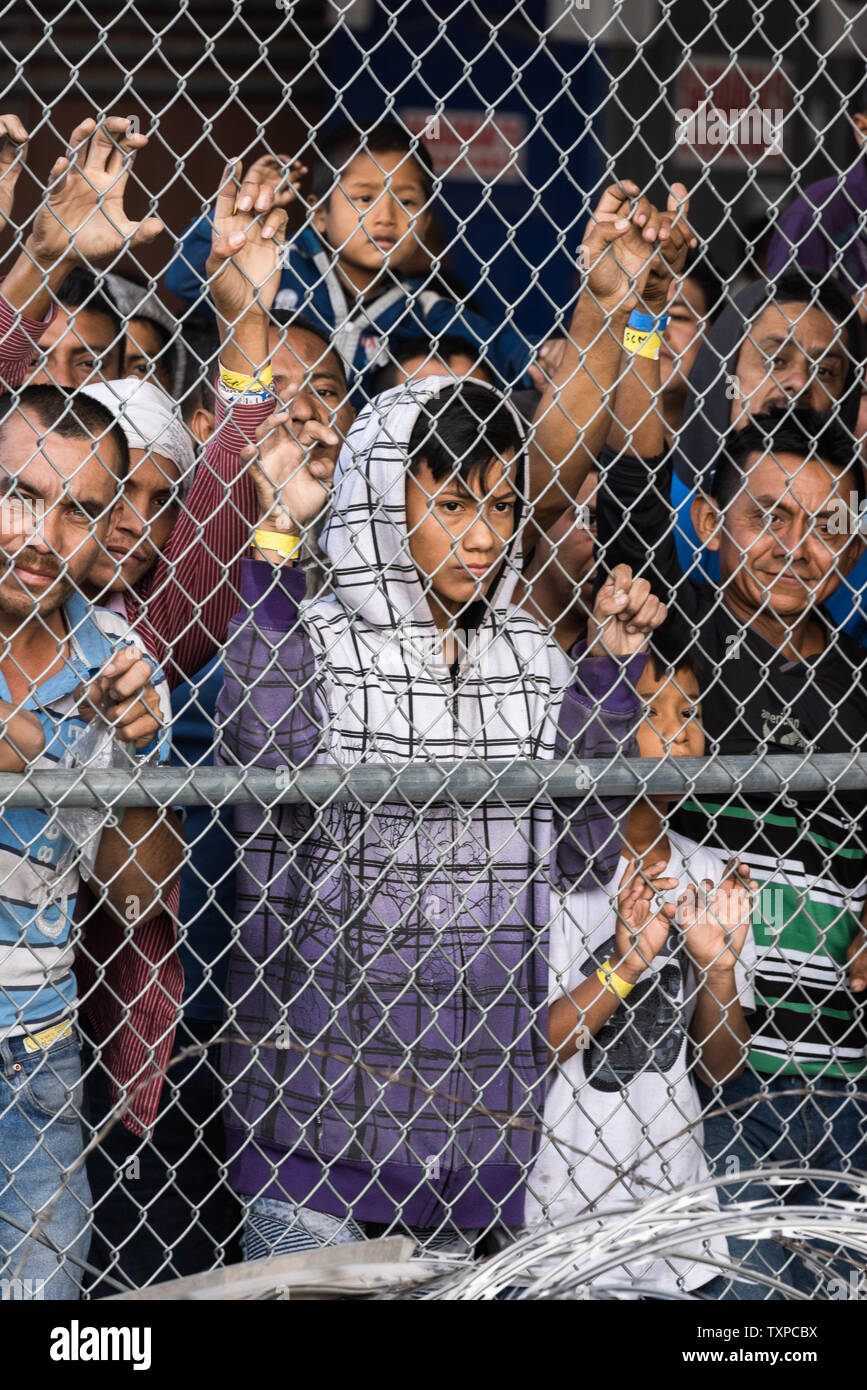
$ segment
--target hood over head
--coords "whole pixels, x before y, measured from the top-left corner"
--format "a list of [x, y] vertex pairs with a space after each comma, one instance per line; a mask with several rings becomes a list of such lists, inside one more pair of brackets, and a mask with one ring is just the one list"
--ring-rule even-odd
[[[498, 390], [481, 384], [436, 376], [398, 386], [376, 397], [358, 416], [341, 450], [335, 470], [333, 499], [320, 542], [330, 565], [330, 589], [343, 608], [362, 617], [367, 626], [387, 636], [403, 625], [435, 629], [424, 586], [410, 554], [405, 501], [406, 482], [410, 461], [409, 447], [412, 432], [423, 406], [457, 395], [465, 384], [490, 395], [492, 409], [503, 404], [513, 418], [519, 439], [526, 438], [520, 417]], [[499, 573], [485, 599], [472, 606], [479, 611], [474, 626], [480, 626], [494, 613], [506, 613], [521, 565], [521, 512], [517, 512], [515, 534], [507, 547]], [[523, 447], [518, 456], [517, 487], [521, 496], [527, 471]]]
[[158, 384], [135, 377], [131, 377], [104, 383], [83, 386], [80, 390], [109, 409], [115, 415], [131, 449], [140, 449], [159, 454], [175, 463], [180, 473], [177, 487], [181, 501], [189, 491], [196, 465], [196, 454], [191, 437], [180, 417], [180, 409]]
[[[765, 305], [775, 299], [775, 282], [761, 280], [745, 287], [726, 307], [703, 340], [688, 378], [683, 422], [673, 452], [673, 470], [688, 489], [709, 487], [730, 426], [732, 395], [740, 349], [747, 337], [750, 326]], [[844, 393], [839, 403], [839, 419], [854, 435], [858, 412], [866, 349], [864, 329], [853, 307], [845, 325], [849, 346], [850, 365]], [[803, 275], [818, 287], [820, 282], [801, 270]]]

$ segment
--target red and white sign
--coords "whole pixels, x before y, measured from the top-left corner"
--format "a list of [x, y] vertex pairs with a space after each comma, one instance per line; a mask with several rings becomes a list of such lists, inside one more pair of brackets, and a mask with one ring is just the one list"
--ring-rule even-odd
[[498, 112], [490, 116], [480, 111], [446, 110], [438, 114], [418, 107], [399, 111], [400, 118], [414, 134], [421, 134], [437, 175], [451, 179], [506, 183], [519, 183], [526, 164], [527, 119], [523, 114]]
[[679, 162], [706, 164], [716, 168], [741, 168], [761, 162], [764, 166], [777, 167], [783, 163], [786, 119], [791, 111], [792, 86], [784, 71], [760, 61], [739, 58], [735, 67], [723, 58], [695, 58], [677, 74], [675, 89], [675, 155]]

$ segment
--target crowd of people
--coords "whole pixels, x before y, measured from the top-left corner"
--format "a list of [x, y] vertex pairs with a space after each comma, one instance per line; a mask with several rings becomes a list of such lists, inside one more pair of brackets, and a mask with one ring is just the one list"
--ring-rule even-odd
[[[167, 233], [158, 216], [131, 222], [124, 205], [131, 167], [148, 140], [120, 116], [80, 122], [35, 209], [15, 206], [29, 136], [15, 115], [0, 118], [0, 215], [20, 230], [0, 291], [0, 685], [0, 771], [123, 769], [132, 783], [147, 764], [274, 771], [277, 795], [232, 805], [128, 806], [113, 817], [35, 801], [4, 806], [0, 890], [0, 1272], [51, 1299], [94, 1297], [230, 1263], [408, 1231], [423, 1251], [478, 1259], [525, 1229], [543, 1228], [724, 1174], [706, 1201], [809, 1205], [852, 1198], [847, 1175], [864, 1170], [865, 835], [863, 797], [836, 787], [762, 790], [612, 793], [580, 775], [586, 759], [736, 759], [759, 766], [770, 755], [856, 754], [865, 743], [864, 375], [864, 236], [850, 252], [806, 192], [773, 235], [767, 272], [731, 294], [690, 225], [688, 189], [674, 183], [661, 207], [626, 177], [605, 187], [588, 216], [568, 331], [531, 344], [510, 319], [492, 323], [451, 280], [428, 244], [438, 213], [426, 147], [394, 120], [321, 136], [310, 169], [281, 156], [229, 161], [211, 210], [183, 234], [161, 285], [128, 271], [130, 254]], [[821, 1294], [827, 1272], [848, 1268], [846, 1250], [829, 1250], [821, 1266], [782, 1241], [719, 1237], [611, 1270], [618, 1295], [758, 1299]], [[492, 770], [492, 781], [422, 802], [395, 791], [372, 800], [329, 792], [286, 799], [299, 771], [347, 774], [359, 764]], [[529, 760], [578, 768], [572, 796], [504, 791], [498, 778]], [[774, 1185], [766, 1170], [787, 1160], [839, 1176]]]

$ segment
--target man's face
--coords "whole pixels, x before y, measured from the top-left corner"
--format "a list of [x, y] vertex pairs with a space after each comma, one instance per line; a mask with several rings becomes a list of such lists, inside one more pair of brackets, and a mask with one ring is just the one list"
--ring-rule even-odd
[[747, 424], [746, 417], [797, 400], [801, 405], [828, 412], [843, 394], [848, 368], [845, 332], [822, 309], [797, 303], [767, 305], [752, 324], [748, 337], [740, 349], [735, 373], [737, 390], [733, 394], [730, 422], [737, 428]]
[[[272, 328], [269, 341], [274, 389], [282, 401], [290, 407], [290, 427], [296, 435], [309, 420], [315, 420], [331, 427], [344, 439], [355, 419], [355, 410], [347, 399], [347, 383], [337, 356], [318, 337], [300, 328]], [[336, 461], [339, 445], [332, 449], [318, 446], [323, 455]]]
[[672, 281], [667, 307], [669, 322], [663, 334], [660, 352], [660, 378], [662, 390], [683, 394], [686, 390], [686, 380], [697, 356], [703, 335], [702, 320], [708, 309], [704, 289], [694, 280], [686, 276], [682, 281]]
[[469, 353], [452, 353], [446, 362], [434, 354], [426, 355], [420, 354], [399, 364], [396, 371], [396, 385], [430, 376], [436, 376], [473, 379], [489, 385], [490, 380], [486, 373], [480, 370], [477, 363]]
[[[330, 195], [327, 206], [317, 210], [313, 223], [342, 259], [364, 272], [376, 273], [385, 265], [395, 271], [399, 270], [417, 253], [419, 241], [423, 242], [430, 220], [430, 214], [423, 211], [426, 195], [418, 165], [412, 155], [404, 152], [372, 155], [364, 153], [357, 155], [344, 171], [339, 184]], [[409, 225], [413, 218], [415, 222], [412, 232]]]
[[418, 461], [406, 478], [406, 514], [411, 556], [423, 583], [428, 579], [440, 608], [453, 616], [489, 591], [508, 544], [514, 534], [517, 499], [515, 488], [517, 465], [512, 450], [502, 459], [493, 460], [483, 479], [477, 472], [467, 484], [462, 478], [451, 476], [437, 483], [425, 460]]
[[132, 319], [129, 324], [125, 341], [124, 360], [124, 375], [148, 378], [153, 363], [154, 370], [149, 379], [157, 381], [167, 392], [171, 394], [173, 383], [172, 375], [160, 335], [153, 323], [146, 319]]
[[39, 446], [38, 437], [45, 430], [35, 418], [21, 413], [5, 425], [0, 442], [0, 615], [8, 622], [52, 613], [87, 580], [92, 564], [106, 540], [117, 491], [117, 474], [121, 462], [114, 441], [107, 437], [94, 446], [82, 439], [67, 439], [50, 432]]
[[662, 681], [656, 678], [652, 662], [648, 659], [636, 687], [642, 706], [642, 721], [635, 732], [641, 758], [682, 757], [702, 757], [705, 750], [705, 738], [700, 722], [700, 692], [696, 677], [690, 669], [682, 668], [666, 673]]
[[106, 315], [84, 308], [61, 308], [42, 336], [33, 361], [38, 362], [42, 353], [47, 354], [46, 367], [34, 371], [27, 381], [28, 385], [42, 384], [55, 385], [67, 389], [77, 388], [88, 382], [118, 379], [120, 360], [114, 325]]
[[172, 485], [179, 480], [180, 470], [174, 462], [161, 455], [133, 448], [130, 452], [130, 472], [124, 481], [122, 494], [112, 513], [104, 550], [99, 551], [88, 576], [89, 584], [98, 587], [101, 592], [118, 592], [135, 586], [154, 566], [165, 549], [178, 514], [178, 503], [172, 500]]
[[[727, 506], [719, 534], [708, 542], [709, 548], [719, 550], [721, 576], [726, 593], [743, 612], [768, 611], [789, 624], [829, 596], [857, 561], [862, 549], [855, 516], [849, 509], [852, 473], [837, 474], [819, 459], [780, 453], [752, 456], [741, 491]], [[710, 505], [700, 499], [694, 505], [694, 515], [700, 534], [708, 528], [700, 519]]]

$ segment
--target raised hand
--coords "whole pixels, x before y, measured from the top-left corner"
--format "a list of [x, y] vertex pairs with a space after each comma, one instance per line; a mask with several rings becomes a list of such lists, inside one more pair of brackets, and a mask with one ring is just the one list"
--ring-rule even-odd
[[274, 189], [273, 207], [287, 207], [295, 200], [303, 202], [300, 184], [303, 178], [308, 172], [308, 167], [299, 160], [291, 161], [290, 156], [283, 154], [272, 155], [268, 154], [261, 156], [251, 165], [247, 175], [247, 181], [252, 184], [269, 185]]
[[13, 114], [0, 115], [0, 230], [4, 227], [10, 218], [14, 201], [15, 187], [26, 160], [28, 149], [28, 134], [19, 118]]
[[587, 632], [587, 657], [607, 655], [620, 660], [628, 659], [643, 649], [650, 634], [666, 619], [667, 607], [652, 594], [649, 582], [644, 579], [633, 579], [629, 565], [616, 565], [597, 593]]
[[586, 290], [603, 309], [633, 309], [644, 301], [645, 288], [653, 265], [666, 256], [667, 243], [674, 238], [677, 248], [671, 253], [676, 261], [681, 255], [681, 244], [686, 237], [686, 249], [698, 244], [686, 222], [685, 213], [677, 208], [681, 198], [675, 192], [684, 188], [675, 184], [668, 202], [669, 210], [663, 215], [640, 192], [638, 185], [628, 179], [607, 186], [590, 218], [581, 247], [581, 260], [586, 269]]
[[48, 196], [38, 210], [27, 244], [28, 253], [46, 269], [62, 262], [98, 263], [154, 239], [164, 229], [160, 218], [150, 217], [136, 223], [127, 217], [122, 202], [134, 158], [148, 143], [146, 135], [130, 133], [128, 117], [108, 117], [100, 127], [92, 117], [81, 122], [72, 133], [67, 154], [56, 160], [49, 174]]
[[661, 224], [668, 228], [668, 236], [660, 242], [658, 254], [650, 260], [642, 297], [646, 306], [651, 313], [661, 314], [665, 309], [671, 280], [682, 273], [689, 250], [697, 246], [698, 242], [688, 223], [690, 202], [687, 190], [683, 184], [676, 183], [671, 186], [664, 214], [660, 214]]
[[314, 419], [306, 420], [296, 436], [290, 429], [290, 410], [281, 408], [272, 414], [256, 431], [256, 444], [247, 446], [241, 453], [242, 461], [249, 462], [260, 505], [260, 523], [263, 527], [293, 535], [301, 534], [315, 520], [327, 502], [328, 490], [334, 475], [334, 457], [341, 438], [332, 428]]
[[654, 895], [677, 888], [678, 879], [658, 877], [666, 865], [665, 859], [649, 865], [645, 872], [630, 856], [618, 893], [615, 937], [619, 960], [615, 962], [618, 975], [633, 983], [639, 978], [665, 944], [676, 909], [674, 904], [664, 904], [660, 911], [654, 913], [652, 909]]
[[701, 970], [713, 973], [733, 970], [743, 948], [750, 926], [753, 893], [758, 892], [758, 883], [750, 878], [747, 864], [732, 864], [718, 887], [706, 879], [699, 886], [691, 885], [678, 901], [675, 921], [682, 931], [687, 953]]
[[206, 267], [217, 315], [231, 329], [244, 315], [254, 312], [267, 319], [281, 279], [283, 238], [287, 221], [286, 208], [278, 203], [274, 185], [252, 178], [252, 169], [245, 178], [240, 161], [230, 161], [225, 168], [223, 182], [216, 201], [212, 247]]

